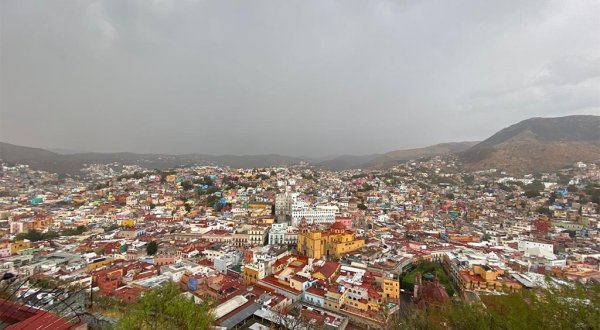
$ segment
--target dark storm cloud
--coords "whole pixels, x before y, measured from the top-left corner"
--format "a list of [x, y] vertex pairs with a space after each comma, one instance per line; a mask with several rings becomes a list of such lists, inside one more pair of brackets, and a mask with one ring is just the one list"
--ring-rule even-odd
[[191, 152], [248, 154], [273, 152], [293, 155], [354, 154], [378, 152], [450, 141], [482, 139], [508, 124], [533, 116], [555, 116], [581, 113], [600, 114], [600, 2], [588, 1], [182, 1], [37, 1], [9, 0], [0, 2], [1, 140], [27, 145], [89, 150], [179, 153]]

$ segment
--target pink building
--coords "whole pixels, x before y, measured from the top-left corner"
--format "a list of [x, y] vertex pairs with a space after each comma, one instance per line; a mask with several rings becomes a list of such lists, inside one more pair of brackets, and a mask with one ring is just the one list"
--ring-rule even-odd
[[345, 226], [346, 229], [348, 229], [352, 228], [352, 219], [350, 218], [346, 218], [336, 217], [335, 221], [336, 223], [340, 223]]

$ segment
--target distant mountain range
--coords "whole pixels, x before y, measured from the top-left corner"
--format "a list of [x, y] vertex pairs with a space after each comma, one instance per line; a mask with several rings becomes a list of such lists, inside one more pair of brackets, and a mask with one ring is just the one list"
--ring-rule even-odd
[[534, 118], [528, 119], [503, 129], [482, 142], [459, 154], [466, 168], [470, 170], [480, 170], [494, 168], [517, 174], [552, 171], [557, 170], [578, 161], [584, 161], [589, 162], [600, 161], [600, 116], [583, 115], [555, 118]]
[[161, 169], [196, 164], [211, 164], [228, 166], [236, 168], [248, 168], [293, 165], [305, 161], [317, 166], [338, 170], [361, 168], [368, 169], [385, 169], [405, 161], [434, 156], [457, 155], [468, 170], [478, 170], [496, 168], [517, 174], [557, 170], [578, 161], [600, 161], [600, 116], [569, 116], [557, 118], [532, 118], [503, 129], [482, 142], [464, 142], [446, 143], [420, 148], [393, 151], [383, 154], [357, 155], [341, 155], [318, 160], [313, 160], [274, 154], [256, 155], [210, 155], [198, 154], [176, 155], [124, 153], [59, 153], [43, 149], [20, 146], [0, 142], [0, 160], [11, 163], [29, 164], [32, 168], [59, 173], [77, 173], [85, 164], [98, 163], [105, 164], [117, 162], [126, 165], [136, 164], [150, 169], [157, 168]]
[[300, 163], [302, 159], [274, 154], [256, 155], [205, 155], [197, 154], [175, 155], [123, 153], [86, 153], [62, 154], [38, 148], [19, 146], [0, 142], [0, 159], [9, 163], [27, 164], [33, 168], [58, 173], [76, 173], [87, 164], [95, 163], [100, 164], [119, 163], [125, 165], [138, 165], [152, 169], [157, 168], [162, 169], [195, 164], [212, 164], [223, 165], [238, 168], [247, 168], [277, 166], [286, 166]]
[[384, 154], [375, 154], [359, 156], [351, 155], [343, 155], [318, 163], [317, 165], [333, 169], [340, 170], [359, 168], [378, 169], [384, 169], [395, 165], [401, 162], [427, 157], [447, 155], [456, 153], [467, 150], [479, 142], [454, 142], [452, 143], [443, 143], [421, 148], [398, 150], [391, 151]]
[[194, 154], [178, 155], [122, 153], [60, 153], [44, 149], [21, 146], [0, 142], [0, 159], [9, 163], [27, 164], [33, 168], [58, 173], [76, 173], [87, 164], [96, 163], [100, 164], [119, 163], [125, 165], [139, 165], [150, 169], [157, 168], [162, 169], [195, 164], [207, 164], [223, 165], [238, 168], [247, 168], [277, 166], [286, 166], [298, 164], [304, 161], [320, 167], [336, 170], [342, 170], [362, 168], [375, 169], [381, 169], [393, 166], [403, 161], [439, 155], [445, 155], [464, 151], [478, 142], [445, 143], [422, 148], [392, 151], [384, 154], [335, 156], [319, 160], [306, 159], [275, 154], [253, 155], [212, 155]]

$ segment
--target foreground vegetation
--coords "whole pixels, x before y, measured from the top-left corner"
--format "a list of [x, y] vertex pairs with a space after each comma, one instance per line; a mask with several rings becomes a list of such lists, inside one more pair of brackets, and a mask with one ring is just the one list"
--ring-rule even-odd
[[115, 328], [124, 330], [135, 329], [208, 329], [214, 320], [209, 308], [208, 304], [197, 304], [192, 300], [182, 295], [181, 292], [175, 283], [170, 282], [162, 286], [145, 292], [143, 296], [135, 303], [127, 307], [125, 312], [117, 324]]
[[[470, 303], [454, 300], [438, 306], [431, 306], [421, 309], [407, 303], [400, 307], [400, 312], [391, 317], [384, 329], [391, 330], [416, 329], [445, 329], [462, 330], [495, 329], [510, 330], [531, 329], [535, 330], [570, 329], [578, 329], [587, 330], [600, 329], [600, 284], [579, 284], [539, 290], [526, 290], [522, 292], [495, 296], [481, 296], [482, 302]], [[120, 319], [114, 328], [119, 329], [209, 329], [214, 320], [208, 304], [198, 304], [183, 296], [175, 283], [168, 283], [158, 288], [147, 291], [135, 304], [123, 306], [112, 298], [98, 299], [97, 303], [103, 306], [103, 302], [116, 308], [105, 308], [116, 312], [112, 315]]]
[[423, 280], [425, 281], [427, 275], [435, 276], [439, 279], [440, 283], [446, 290], [449, 296], [452, 297], [454, 293], [454, 289], [447, 275], [442, 268], [441, 264], [434, 262], [423, 262], [418, 264], [414, 269], [402, 277], [401, 282], [402, 288], [412, 292], [414, 288], [416, 274], [419, 273], [423, 276]]
[[433, 306], [423, 309], [418, 309], [414, 307], [404, 306], [397, 318], [391, 321], [387, 329], [399, 330], [404, 329], [452, 329], [456, 330], [493, 329], [538, 329], [542, 330], [555, 329], [600, 329], [600, 285], [596, 284], [583, 285], [579, 284], [571, 287], [559, 287], [542, 290], [530, 290], [518, 293], [496, 296], [482, 296], [482, 303], [469, 304], [461, 301], [453, 301], [441, 306]]

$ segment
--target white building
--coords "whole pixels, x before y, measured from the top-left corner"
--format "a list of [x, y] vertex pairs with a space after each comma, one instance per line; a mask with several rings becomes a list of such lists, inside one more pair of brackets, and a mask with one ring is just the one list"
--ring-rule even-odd
[[298, 203], [293, 205], [291, 217], [291, 222], [293, 226], [297, 227], [301, 220], [301, 219], [305, 218], [308, 224], [331, 224], [335, 222], [335, 216], [338, 211], [337, 206], [324, 206], [310, 207], [304, 203]]
[[297, 228], [292, 227], [285, 223], [277, 223], [273, 224], [269, 232], [269, 236], [268, 243], [271, 244], [287, 245], [288, 244], [296, 244], [297, 242], [298, 232]]
[[518, 250], [520, 251], [527, 252], [531, 249], [539, 249], [539, 251], [543, 251], [549, 254], [553, 254], [553, 245], [548, 243], [544, 243], [532, 241], [519, 240], [518, 243]]
[[290, 221], [292, 226], [297, 227], [301, 219], [305, 218], [309, 224], [330, 224], [335, 222], [335, 214], [340, 211], [337, 206], [319, 206], [313, 207], [305, 202], [298, 199], [299, 194], [297, 193], [286, 192], [276, 196], [275, 207], [275, 213], [278, 219], [280, 219], [286, 222]]
[[255, 246], [253, 245], [263, 246], [267, 238], [268, 232], [269, 234], [269, 228], [267, 227], [255, 226], [248, 230], [248, 242], [249, 244]]

